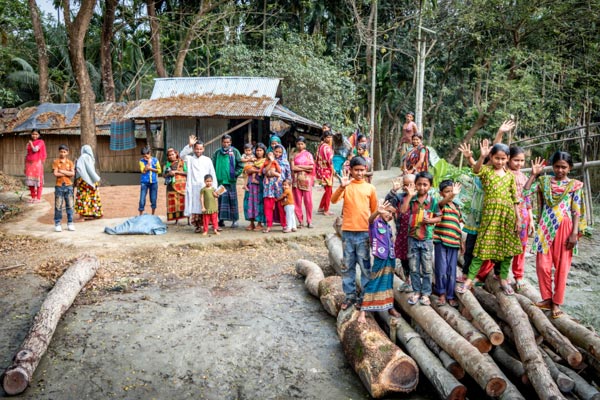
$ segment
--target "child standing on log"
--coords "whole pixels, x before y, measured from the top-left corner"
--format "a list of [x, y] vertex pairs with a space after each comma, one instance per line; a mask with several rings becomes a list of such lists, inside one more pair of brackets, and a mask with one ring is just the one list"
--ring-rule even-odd
[[411, 292], [412, 288], [410, 280], [410, 271], [408, 257], [408, 237], [410, 217], [410, 212], [401, 213], [400, 208], [406, 196], [408, 196], [407, 190], [408, 186], [415, 183], [415, 175], [411, 174], [407, 174], [402, 177], [393, 180], [393, 186], [391, 190], [385, 198], [396, 211], [395, 221], [396, 225], [396, 236], [394, 248], [396, 259], [400, 261], [403, 274], [404, 283], [400, 286], [400, 291]]
[[59, 157], [53, 161], [52, 167], [53, 173], [56, 178], [55, 193], [55, 209], [54, 213], [55, 231], [62, 232], [61, 222], [62, 218], [62, 212], [63, 204], [66, 211], [67, 217], [67, 227], [70, 232], [75, 230], [73, 222], [74, 201], [73, 186], [71, 179], [75, 174], [74, 163], [68, 159], [69, 149], [67, 145], [62, 144], [58, 147], [59, 153]]
[[374, 258], [369, 280], [364, 288], [364, 295], [361, 308], [358, 319], [359, 324], [366, 322], [365, 312], [388, 311], [390, 315], [396, 317], [401, 316], [394, 308], [393, 284], [395, 260], [394, 249], [394, 244], [392, 236], [392, 230], [389, 223], [393, 218], [393, 214], [389, 210], [394, 208], [388, 202], [384, 202], [369, 218], [369, 232], [371, 247], [371, 252]]
[[363, 299], [356, 296], [356, 267], [358, 263], [361, 273], [361, 284], [364, 289], [369, 281], [371, 270], [371, 265], [369, 249], [369, 218], [378, 208], [376, 191], [374, 186], [364, 180], [366, 169], [366, 161], [361, 157], [356, 157], [351, 160], [350, 167], [350, 173], [344, 172], [338, 189], [334, 192], [331, 200], [334, 204], [343, 198], [343, 210], [342, 235], [344, 263], [342, 281], [345, 299], [341, 307], [343, 311], [353, 304], [359, 309]]
[[[492, 260], [501, 264], [500, 275], [500, 283], [505, 294], [510, 295], [515, 294], [512, 288], [508, 283], [507, 278], [513, 256], [523, 253], [522, 246], [517, 234], [521, 224], [518, 212], [518, 206], [517, 189], [514, 175], [507, 170], [506, 166], [510, 152], [507, 145], [499, 143], [490, 148], [489, 142], [486, 138], [480, 146], [481, 152], [479, 159], [473, 168], [473, 172], [479, 175], [485, 193], [481, 224], [474, 250], [474, 257], [470, 265], [468, 277], [464, 284], [456, 290], [460, 293], [464, 293], [472, 288], [474, 279], [485, 260]], [[483, 166], [485, 158], [490, 154], [490, 165]]]
[[460, 207], [452, 200], [460, 193], [461, 185], [450, 180], [445, 180], [440, 183], [439, 187], [440, 193], [443, 198], [439, 204], [441, 211], [441, 221], [437, 223], [434, 230], [433, 239], [435, 251], [435, 269], [434, 271], [436, 292], [439, 296], [436, 302], [437, 306], [442, 306], [447, 303], [454, 307], [458, 305], [454, 292], [456, 279], [457, 259], [459, 250], [463, 249], [462, 237], [460, 224], [462, 220]]
[[[538, 181], [537, 189], [539, 210], [538, 223], [535, 237], [534, 248], [536, 252], [536, 268], [541, 294], [543, 300], [535, 305], [542, 309], [551, 310], [552, 318], [559, 318], [564, 314], [559, 307], [563, 304], [568, 273], [571, 266], [572, 257], [579, 239], [586, 228], [586, 224], [582, 182], [568, 177], [568, 174], [573, 166], [571, 155], [567, 152], [557, 151], [550, 159], [555, 176], [539, 176], [543, 170], [544, 164], [539, 158], [532, 162], [532, 174], [525, 186], [525, 190], [529, 189], [536, 177]], [[553, 264], [555, 269], [554, 276], [552, 276], [552, 268]], [[554, 290], [551, 288], [554, 279]]]
[[413, 305], [419, 302], [423, 305], [430, 306], [430, 297], [432, 289], [431, 278], [433, 267], [433, 235], [434, 225], [440, 221], [441, 217], [437, 199], [428, 193], [433, 183], [433, 177], [430, 173], [423, 171], [416, 175], [415, 184], [409, 185], [407, 189], [408, 195], [404, 199], [400, 211], [402, 213], [410, 212], [410, 219], [408, 239], [408, 256], [413, 294], [408, 298], [408, 303]]

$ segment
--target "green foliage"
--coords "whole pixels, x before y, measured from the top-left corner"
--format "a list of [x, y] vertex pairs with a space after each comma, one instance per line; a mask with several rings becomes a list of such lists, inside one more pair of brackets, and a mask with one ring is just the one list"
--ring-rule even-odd
[[13, 91], [9, 89], [3, 88], [0, 87], [0, 108], [8, 108], [13, 107], [20, 103], [21, 99], [18, 94]]

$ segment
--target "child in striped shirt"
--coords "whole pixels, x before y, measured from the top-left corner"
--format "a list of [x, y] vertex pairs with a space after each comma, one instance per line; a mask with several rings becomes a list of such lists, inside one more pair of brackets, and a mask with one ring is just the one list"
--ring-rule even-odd
[[438, 296], [436, 304], [440, 306], [447, 303], [454, 307], [458, 305], [454, 295], [457, 267], [457, 257], [459, 250], [463, 251], [464, 245], [462, 242], [461, 227], [461, 214], [460, 207], [452, 200], [460, 193], [461, 185], [450, 180], [445, 180], [440, 183], [439, 188], [442, 199], [439, 204], [441, 212], [441, 221], [436, 224], [433, 236], [435, 260], [434, 275], [435, 291]]

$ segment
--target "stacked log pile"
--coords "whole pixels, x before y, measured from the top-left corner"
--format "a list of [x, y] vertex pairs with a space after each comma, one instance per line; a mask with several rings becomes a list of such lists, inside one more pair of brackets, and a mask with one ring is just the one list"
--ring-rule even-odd
[[[377, 313], [377, 319], [390, 337], [390, 343], [397, 343], [411, 356], [442, 399], [462, 399], [469, 395], [469, 389], [461, 381], [466, 372], [491, 398], [512, 399], [538, 398], [543, 399], [589, 399], [600, 400], [600, 337], [567, 315], [553, 319], [548, 311], [541, 310], [534, 303], [541, 300], [538, 292], [528, 283], [515, 295], [506, 295], [491, 276], [485, 281], [485, 289], [481, 288], [457, 296], [460, 303], [458, 310], [448, 305], [408, 305], [408, 294], [398, 291], [402, 281], [395, 276], [394, 293], [396, 309], [406, 315], [406, 319], [392, 317], [386, 312]], [[376, 320], [368, 316], [366, 325], [356, 322], [357, 312], [351, 309], [340, 313], [339, 306], [344, 297], [339, 276], [321, 279], [319, 273], [318, 295], [326, 310], [333, 315], [338, 313], [338, 332], [348, 358], [372, 396], [377, 397], [365, 376], [349, 355], [361, 340], [378, 329]], [[343, 264], [342, 242], [336, 234], [327, 236], [326, 245], [331, 265], [339, 273]], [[352, 340], [340, 331], [340, 322], [353, 328]], [[299, 267], [298, 272], [307, 277], [307, 286], [314, 295], [314, 282]], [[379, 360], [381, 356], [374, 349], [371, 355], [360, 354], [365, 359], [373, 357]], [[389, 380], [402, 380], [402, 378], [388, 376]], [[400, 368], [393, 373], [405, 373]], [[385, 392], [396, 390], [388, 386]]]

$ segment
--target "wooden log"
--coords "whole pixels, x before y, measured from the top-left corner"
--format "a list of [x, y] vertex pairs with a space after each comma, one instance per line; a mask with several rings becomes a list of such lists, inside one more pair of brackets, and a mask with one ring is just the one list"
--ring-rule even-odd
[[494, 319], [488, 314], [470, 291], [468, 291], [464, 294], [456, 293], [458, 299], [467, 311], [471, 318], [465, 316], [466, 318], [475, 320], [478, 328], [488, 337], [492, 345], [498, 346], [504, 342], [504, 336], [500, 328]]
[[431, 302], [432, 306], [436, 311], [449, 325], [466, 339], [482, 353], [486, 353], [490, 351], [493, 346], [487, 337], [473, 326], [466, 318], [461, 315], [459, 311], [447, 304], [443, 306], [437, 306], [436, 304], [437, 296], [431, 296], [433, 301]]
[[15, 355], [12, 365], [8, 367], [3, 378], [3, 388], [7, 394], [12, 395], [22, 393], [30, 383], [34, 372], [42, 357], [46, 351], [61, 317], [69, 308], [81, 290], [94, 276], [99, 266], [99, 262], [95, 257], [84, 256], [77, 259], [64, 273], [57, 281], [45, 300], [35, 318], [28, 334]]
[[387, 312], [377, 312], [379, 317], [390, 329], [390, 333], [394, 332], [393, 336], [401, 343], [411, 356], [417, 363], [420, 369], [434, 387], [441, 399], [452, 400], [461, 400], [465, 398], [467, 390], [465, 386], [458, 381], [457, 378], [448, 371], [432, 351], [430, 351], [423, 339], [402, 317], [394, 318]]
[[575, 383], [572, 379], [560, 371], [557, 367], [555, 363], [549, 356], [546, 352], [542, 350], [541, 353], [543, 359], [547, 366], [552, 377], [555, 381], [559, 389], [563, 393], [569, 393], [574, 389]]
[[514, 294], [523, 309], [545, 340], [567, 361], [570, 366], [575, 367], [581, 364], [583, 358], [581, 354], [570, 341], [570, 340], [560, 333], [556, 327], [551, 323], [541, 309], [540, 309], [528, 298], [519, 294]]
[[[553, 325], [557, 327], [559, 331], [571, 341], [575, 345], [582, 348], [587, 351], [598, 360], [600, 360], [600, 336], [586, 328], [580, 324], [566, 313], [559, 318], [553, 319], [550, 320]], [[524, 295], [534, 302], [538, 302], [542, 300], [540, 294], [533, 286], [527, 283], [521, 287], [520, 293]]]
[[[498, 368], [501, 375], [505, 380], [507, 384], [506, 390], [498, 398], [501, 400], [526, 400], [524, 396], [520, 393], [518, 389], [506, 376], [502, 371], [502, 370]], [[492, 358], [489, 354], [483, 354], [484, 357], [488, 358], [490, 363], [495, 364]]]
[[544, 362], [537, 344], [535, 340], [533, 329], [526, 314], [520, 306], [515, 296], [509, 296], [505, 294], [500, 287], [499, 282], [489, 275], [486, 281], [486, 286], [494, 293], [503, 312], [514, 333], [515, 344], [521, 360], [531, 383], [537, 394], [542, 400], [551, 399], [562, 399], [564, 398], [552, 378]]
[[353, 307], [339, 311], [337, 322], [337, 330], [347, 359], [373, 398], [380, 398], [391, 392], [409, 392], [415, 389], [418, 383], [419, 370], [414, 360], [402, 351], [396, 344], [392, 343], [374, 319], [371, 313], [367, 313], [366, 323], [359, 323], [357, 319], [359, 314]]
[[341, 237], [331, 233], [326, 235], [325, 244], [328, 250], [328, 256], [330, 264], [338, 275], [342, 275], [343, 265], [343, 246]]
[[594, 370], [596, 375], [600, 378], [600, 361], [592, 356], [590, 353], [585, 350], [581, 348], [577, 348], [583, 356], [584, 357], [584, 361]]
[[342, 224], [343, 220], [341, 216], [337, 216], [334, 221], [333, 226], [335, 232], [337, 236], [342, 237]]
[[301, 259], [296, 262], [296, 272], [301, 275], [305, 277], [305, 285], [310, 293], [315, 297], [319, 297], [319, 282], [324, 279], [324, 275], [322, 269], [316, 264], [307, 260]]
[[587, 382], [582, 377], [572, 370], [570, 368], [557, 364], [557, 368], [566, 375], [575, 381], [575, 386], [572, 391], [582, 400], [600, 400], [600, 392], [595, 388]]
[[321, 303], [326, 311], [332, 316], [337, 317], [345, 297], [342, 288], [342, 281], [341, 277], [336, 275], [325, 278], [319, 282], [318, 293]]
[[520, 380], [524, 384], [528, 384], [529, 382], [526, 372], [521, 361], [514, 357], [508, 352], [504, 346], [497, 346], [490, 354], [497, 364], [510, 373], [514, 377]]
[[426, 331], [421, 327], [413, 321], [413, 328], [420, 336], [429, 349], [435, 354], [436, 354], [442, 363], [446, 370], [452, 374], [456, 379], [460, 379], [464, 378], [465, 372], [463, 367], [453, 358], [436, 343]]
[[409, 294], [400, 292], [398, 289], [402, 282], [398, 277], [394, 277], [394, 296], [396, 301], [406, 313], [418, 323], [436, 342], [443, 349], [456, 359], [473, 378], [486, 392], [490, 396], [495, 397], [499, 396], [505, 391], [507, 383], [501, 375], [499, 368], [492, 363], [465, 339], [451, 328], [431, 307], [418, 304], [412, 306], [407, 303]]

